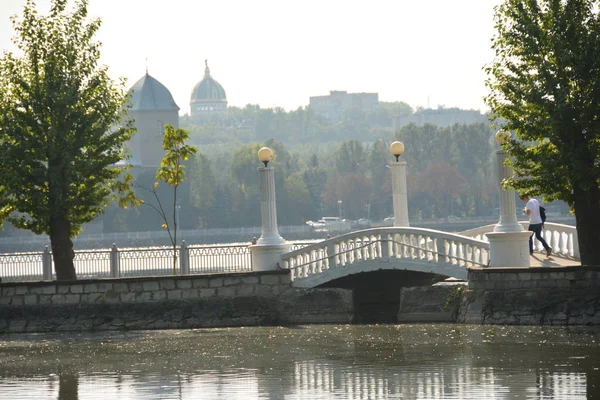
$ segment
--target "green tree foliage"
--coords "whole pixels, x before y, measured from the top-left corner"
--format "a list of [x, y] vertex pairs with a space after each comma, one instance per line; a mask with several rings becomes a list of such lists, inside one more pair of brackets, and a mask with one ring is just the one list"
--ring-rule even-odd
[[350, 107], [344, 110], [341, 121], [331, 121], [315, 112], [310, 106], [302, 107], [288, 112], [278, 107], [262, 109], [257, 105], [248, 105], [243, 108], [229, 107], [221, 125], [215, 124], [198, 125], [188, 116], [183, 116], [180, 120], [180, 125], [190, 131], [191, 143], [196, 145], [215, 144], [239, 145], [255, 142], [263, 142], [268, 138], [272, 138], [289, 146], [295, 144], [334, 143], [351, 140], [370, 142], [382, 137], [389, 138], [393, 133], [394, 119], [409, 120], [414, 116], [418, 119], [434, 119], [439, 121], [458, 120], [480, 120], [484, 117], [479, 112], [454, 109], [434, 110], [427, 110], [420, 112], [425, 115], [414, 114], [410, 106], [402, 102], [379, 102], [378, 107], [366, 110], [360, 107]]
[[315, 153], [311, 154], [308, 167], [302, 172], [302, 177], [310, 197], [312, 214], [309, 217], [310, 220], [318, 219], [318, 217], [322, 216], [322, 194], [327, 182], [327, 172], [320, 164], [317, 156]]
[[455, 167], [443, 161], [432, 162], [424, 171], [418, 173], [414, 189], [416, 195], [424, 195], [425, 200], [422, 208], [433, 210], [434, 215], [446, 215], [455, 213], [454, 205], [458, 199], [466, 193], [468, 185], [466, 180]]
[[258, 181], [256, 170], [260, 165], [257, 156], [258, 152], [262, 146], [261, 144], [255, 143], [251, 145], [243, 145], [235, 150], [231, 159], [229, 167], [229, 174], [245, 191], [245, 188], [256, 185]]
[[281, 195], [277, 198], [278, 204], [277, 208], [278, 214], [278, 222], [283, 225], [289, 225], [300, 224], [304, 221], [313, 219], [315, 215], [312, 206], [312, 201], [310, 193], [304, 180], [300, 173], [294, 173], [284, 179], [283, 190], [279, 191]]
[[133, 133], [132, 122], [120, 123], [126, 115], [125, 103], [126, 95], [123, 82], [116, 84], [108, 76], [106, 66], [99, 66], [100, 44], [92, 40], [100, 26], [100, 20], [87, 21], [87, 0], [78, 0], [73, 11], [67, 10], [67, 0], [52, 0], [49, 16], [39, 16], [34, 0], [27, 0], [21, 18], [12, 18], [16, 34], [14, 41], [20, 52], [19, 56], [7, 51], [0, 61], [0, 209], [4, 216], [12, 212], [8, 218], [16, 227], [50, 235], [57, 280], [76, 279], [72, 238], [80, 232], [82, 224], [93, 220], [114, 199], [119, 198], [122, 206], [135, 203], [133, 193], [130, 189], [131, 177], [120, 168], [112, 167], [125, 157], [121, 147]]
[[334, 157], [334, 165], [337, 172], [341, 174], [356, 173], [364, 171], [365, 167], [365, 156], [366, 156], [363, 144], [358, 141], [355, 140], [351, 141], [344, 141], [340, 146]]
[[215, 199], [214, 189], [216, 185], [216, 178], [209, 158], [203, 154], [198, 153], [196, 156], [192, 157], [189, 173], [197, 178], [190, 182], [189, 197], [189, 201], [191, 205], [200, 210], [205, 209], [209, 209], [213, 206]]
[[[201, 161], [201, 166], [193, 159], [188, 170], [189, 176], [181, 190], [189, 183], [189, 206], [182, 207], [182, 211], [191, 211], [185, 220], [193, 228], [260, 226], [260, 201], [257, 168], [262, 166], [257, 158], [258, 149], [264, 145], [274, 149], [274, 158], [271, 165], [276, 168], [277, 207], [279, 224], [296, 225], [328, 215], [338, 215], [338, 200], [342, 200], [344, 218], [355, 219], [365, 217], [368, 203], [372, 219], [382, 219], [392, 213], [391, 178], [388, 164], [394, 159], [389, 150], [389, 143], [395, 139], [404, 140], [407, 150], [402, 157], [408, 161], [409, 209], [414, 220], [421, 210], [424, 217], [443, 217], [450, 213], [467, 216], [492, 214], [497, 198], [491, 174], [490, 156], [492, 152], [493, 134], [487, 125], [478, 124], [443, 127], [432, 125], [418, 126], [413, 124], [402, 129], [389, 140], [380, 138], [371, 144], [352, 140], [335, 144], [318, 144], [292, 146], [292, 150], [279, 141], [272, 139], [257, 143], [219, 150], [213, 145], [204, 147], [206, 156], [194, 157]], [[440, 184], [425, 185], [418, 182], [428, 176]], [[430, 168], [441, 163], [442, 168]], [[447, 182], [452, 182], [448, 188], [443, 185]], [[443, 186], [447, 192], [439, 194]]]
[[389, 149], [389, 143], [383, 139], [377, 139], [367, 152], [367, 167], [365, 173], [368, 182], [371, 182], [371, 192], [368, 201], [370, 205], [370, 217], [377, 219], [383, 219], [391, 214], [391, 174], [388, 165], [394, 159]]
[[566, 201], [575, 211], [582, 264], [600, 265], [600, 237], [597, 232], [600, 221], [600, 105], [600, 37], [599, 0], [528, 0], [506, 0], [494, 10], [497, 33], [492, 42], [495, 58], [487, 70], [490, 93], [486, 100], [496, 118], [502, 118], [504, 129], [516, 132], [517, 138], [505, 146], [513, 157], [515, 177], [508, 182], [523, 195], [543, 195], [546, 201], [558, 199]]
[[158, 210], [164, 221], [164, 226], [167, 230], [173, 246], [173, 268], [176, 272], [177, 256], [177, 232], [178, 228], [177, 207], [181, 207], [178, 203], [178, 187], [184, 182], [186, 174], [183, 161], [187, 161], [192, 156], [197, 153], [197, 149], [193, 146], [185, 143], [189, 138], [189, 133], [185, 130], [180, 128], [176, 129], [168, 123], [165, 127], [162, 146], [165, 151], [165, 154], [157, 171], [156, 176], [156, 180], [161, 180], [168, 184], [172, 189], [173, 203], [172, 209], [173, 233], [171, 233], [170, 224], [159, 198], [157, 197], [159, 207]]
[[386, 117], [392, 117], [405, 116], [409, 115], [413, 113], [412, 107], [404, 102], [380, 102], [380, 110], [384, 113]]
[[[493, 136], [489, 127], [483, 124], [459, 125], [444, 127], [428, 124], [421, 126], [410, 124], [397, 131], [393, 139], [402, 141], [405, 146], [405, 152], [402, 156], [408, 163], [407, 176], [409, 203], [409, 211], [418, 212], [423, 209], [425, 216], [437, 217], [444, 216], [451, 210], [454, 214], [465, 215], [490, 215], [495, 205], [496, 189], [488, 184], [493, 180], [490, 156], [493, 150]], [[427, 179], [426, 170], [430, 175], [437, 172], [430, 169], [431, 165], [441, 162], [452, 167], [466, 186], [460, 185], [460, 190], [447, 199], [452, 201], [444, 206], [437, 200], [439, 196], [433, 192], [434, 186], [423, 184], [420, 180]]]

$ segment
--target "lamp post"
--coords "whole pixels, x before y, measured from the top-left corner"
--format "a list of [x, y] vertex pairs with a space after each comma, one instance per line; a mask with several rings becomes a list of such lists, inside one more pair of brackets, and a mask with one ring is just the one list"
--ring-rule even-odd
[[258, 155], [259, 160], [265, 165], [259, 169], [261, 205], [262, 233], [256, 244], [281, 244], [285, 240], [278, 234], [276, 204], [276, 200], [274, 174], [274, 168], [267, 165], [272, 160], [273, 154], [272, 150], [268, 147], [264, 147], [259, 150]]
[[[528, 241], [532, 232], [524, 231], [522, 227], [517, 220], [515, 202], [515, 193], [514, 189], [505, 189], [502, 184], [503, 180], [512, 176], [513, 172], [511, 167], [506, 165], [507, 153], [504, 149], [495, 151], [496, 161], [497, 178], [500, 201], [500, 218], [498, 223], [491, 232], [486, 235], [490, 244], [490, 258], [489, 266], [494, 267], [530, 267], [530, 262]], [[510, 139], [510, 132], [502, 130], [496, 133], [495, 138], [500, 147]]]
[[255, 243], [249, 247], [252, 255], [252, 267], [254, 271], [276, 270], [282, 254], [290, 250], [291, 246], [279, 235], [277, 223], [276, 200], [275, 191], [274, 168], [267, 165], [273, 159], [273, 153], [271, 149], [267, 147], [262, 147], [258, 153], [258, 158], [265, 166], [258, 168], [259, 174], [261, 206], [261, 236]]
[[339, 217], [341, 220], [342, 216], [342, 202], [343, 204], [342, 200], [338, 200], [337, 202], [338, 206], [338, 211]]
[[396, 161], [390, 164], [392, 184], [394, 219], [394, 227], [409, 227], [406, 179], [406, 160], [399, 161], [399, 157], [403, 154], [405, 149], [403, 143], [399, 141], [394, 141], [390, 146], [390, 151], [395, 158]]

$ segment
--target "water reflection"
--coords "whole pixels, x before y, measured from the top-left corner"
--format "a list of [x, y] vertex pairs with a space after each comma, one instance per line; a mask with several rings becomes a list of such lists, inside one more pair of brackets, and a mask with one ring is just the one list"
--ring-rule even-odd
[[0, 340], [0, 398], [15, 399], [45, 398], [66, 400], [81, 399], [417, 399], [585, 399], [600, 394], [600, 351], [598, 330], [530, 327], [492, 327], [426, 324], [389, 326], [324, 326], [215, 329], [77, 335], [73, 334], [2, 336]]

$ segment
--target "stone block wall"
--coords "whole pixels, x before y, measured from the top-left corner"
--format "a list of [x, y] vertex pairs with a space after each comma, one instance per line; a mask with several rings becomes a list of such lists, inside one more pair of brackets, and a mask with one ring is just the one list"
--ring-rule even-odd
[[[331, 323], [350, 323], [353, 317], [352, 291], [344, 289], [320, 289], [304, 290], [291, 288], [288, 271], [271, 271], [246, 273], [87, 280], [68, 282], [0, 283], [0, 333], [63, 331], [158, 329], [256, 325], [333, 322]], [[327, 301], [315, 302], [308, 293], [317, 293]]]
[[459, 312], [459, 306], [461, 302], [462, 293], [466, 290], [468, 286], [466, 282], [457, 281], [453, 282], [440, 282], [430, 286], [425, 286], [402, 288], [400, 294], [400, 302], [397, 320], [400, 323], [423, 322], [455, 322]]
[[600, 267], [582, 266], [573, 267], [529, 268], [470, 268], [468, 275], [469, 285], [462, 298], [458, 321], [463, 323], [526, 325], [600, 325]]

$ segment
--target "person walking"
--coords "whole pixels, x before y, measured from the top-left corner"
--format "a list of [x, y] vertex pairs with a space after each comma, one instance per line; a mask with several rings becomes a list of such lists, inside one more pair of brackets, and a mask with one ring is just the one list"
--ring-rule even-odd
[[[543, 223], [542, 219], [540, 215], [540, 204], [538, 200], [534, 198], [529, 198], [528, 195], [520, 198], [525, 204], [522, 213], [529, 216], [529, 226], [528, 230], [534, 232], [536, 239], [540, 241], [546, 251], [546, 255], [549, 257], [551, 254], [552, 250], [545, 240], [541, 234]], [[529, 237], [529, 247], [530, 255], [534, 254], [533, 253], [533, 235]]]

